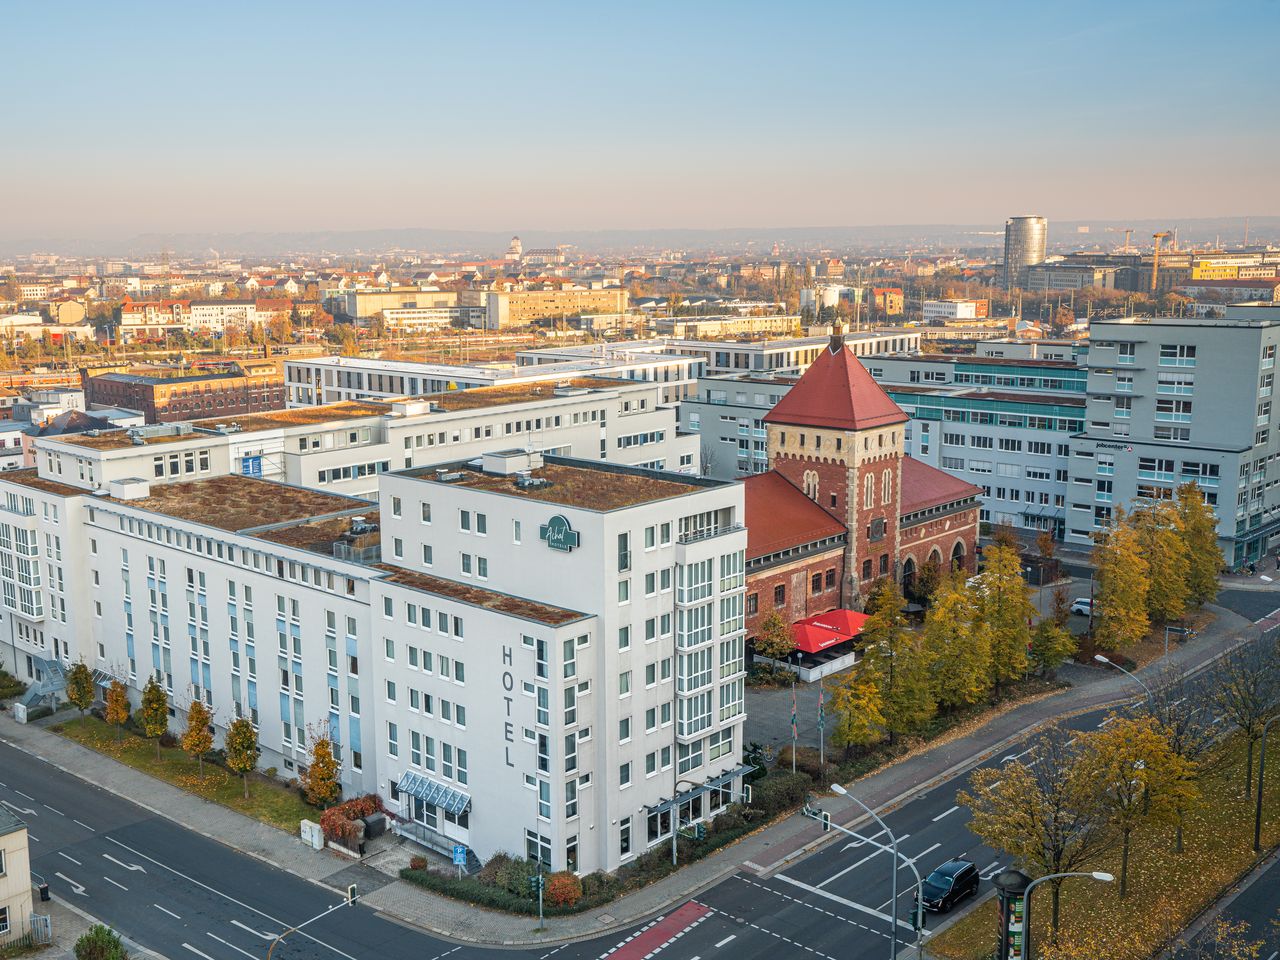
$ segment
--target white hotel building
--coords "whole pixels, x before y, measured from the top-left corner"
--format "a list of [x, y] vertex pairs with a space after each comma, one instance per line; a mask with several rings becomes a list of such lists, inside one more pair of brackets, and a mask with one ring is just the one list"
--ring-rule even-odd
[[11, 631], [0, 661], [33, 684], [29, 698], [51, 691], [68, 664], [84, 658], [102, 686], [119, 677], [136, 703], [148, 677], [155, 674], [169, 694], [175, 727], [192, 699], [210, 704], [219, 740], [233, 716], [249, 716], [259, 727], [262, 766], [290, 777], [306, 759], [307, 732], [327, 728], [338, 745], [345, 793], [376, 791], [404, 816], [403, 832], [439, 852], [461, 842], [480, 861], [501, 850], [544, 857], [553, 869], [610, 870], [670, 835], [673, 804], [691, 822], [713, 815], [739, 783], [743, 708], [743, 493], [735, 484], [518, 451], [436, 469], [421, 467], [381, 476], [380, 508], [363, 500], [232, 474], [215, 475], [212, 458], [205, 477], [104, 478], [93, 459], [50, 473], [50, 461], [0, 477], [0, 602]]

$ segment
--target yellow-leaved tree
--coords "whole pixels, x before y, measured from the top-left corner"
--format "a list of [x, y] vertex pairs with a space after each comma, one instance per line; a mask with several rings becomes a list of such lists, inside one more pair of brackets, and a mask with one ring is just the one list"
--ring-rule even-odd
[[936, 590], [925, 620], [922, 639], [930, 660], [934, 696], [939, 706], [954, 707], [977, 703], [989, 694], [992, 671], [990, 633], [978, 616], [973, 594], [959, 575], [950, 575], [942, 581]]
[[187, 714], [187, 725], [181, 739], [181, 746], [184, 752], [198, 760], [198, 769], [201, 776], [203, 772], [203, 756], [213, 747], [213, 736], [210, 728], [212, 721], [212, 714], [203, 701], [196, 699], [190, 704]]
[[1106, 649], [1122, 650], [1135, 644], [1145, 637], [1149, 628], [1147, 601], [1149, 565], [1143, 555], [1135, 530], [1124, 521], [1123, 513], [1118, 510], [1115, 523], [1096, 534], [1093, 555], [1097, 588], [1094, 597], [1093, 632], [1096, 643]]
[[309, 730], [310, 737], [308, 765], [306, 771], [299, 778], [309, 802], [323, 810], [338, 799], [341, 789], [339, 778], [340, 773], [328, 727], [323, 726], [314, 730]]

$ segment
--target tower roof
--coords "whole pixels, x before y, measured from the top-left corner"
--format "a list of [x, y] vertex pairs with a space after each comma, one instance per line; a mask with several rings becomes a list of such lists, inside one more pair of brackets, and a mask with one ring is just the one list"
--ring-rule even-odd
[[792, 388], [763, 419], [770, 423], [832, 429], [857, 430], [880, 427], [908, 421], [908, 417], [875, 380], [837, 334]]

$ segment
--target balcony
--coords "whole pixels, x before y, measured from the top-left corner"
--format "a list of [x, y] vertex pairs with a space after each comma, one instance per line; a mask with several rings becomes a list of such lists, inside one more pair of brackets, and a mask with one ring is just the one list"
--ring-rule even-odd
[[676, 543], [686, 545], [743, 531], [745, 530], [745, 526], [741, 524], [732, 524], [732, 525], [712, 527], [689, 532], [678, 536]]

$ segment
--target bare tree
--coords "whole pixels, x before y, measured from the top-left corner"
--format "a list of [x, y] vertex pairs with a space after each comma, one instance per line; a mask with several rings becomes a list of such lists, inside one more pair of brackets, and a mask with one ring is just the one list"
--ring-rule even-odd
[[1280, 711], [1280, 655], [1274, 638], [1265, 636], [1254, 642], [1248, 643], [1229, 652], [1220, 660], [1208, 678], [1208, 693], [1215, 708], [1228, 720], [1240, 729], [1247, 739], [1247, 757], [1244, 791], [1246, 797], [1252, 793], [1253, 759], [1254, 751], [1266, 721]]

